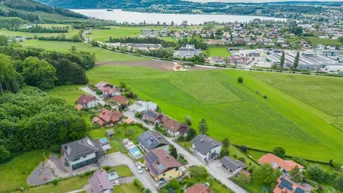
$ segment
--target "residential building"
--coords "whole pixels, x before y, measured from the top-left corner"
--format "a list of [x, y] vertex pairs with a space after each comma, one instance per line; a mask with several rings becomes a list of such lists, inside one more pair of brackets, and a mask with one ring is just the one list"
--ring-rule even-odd
[[118, 96], [114, 96], [109, 99], [119, 105], [122, 105], [127, 106], [129, 104], [129, 100], [125, 97], [121, 95], [116, 95]]
[[151, 123], [153, 123], [155, 126], [155, 124], [159, 124], [161, 121], [161, 117], [163, 116], [159, 113], [152, 110], [149, 110], [143, 115], [143, 119], [148, 122]]
[[213, 193], [210, 189], [209, 187], [204, 184], [194, 184], [194, 185], [190, 187], [185, 190], [185, 193]]
[[117, 111], [112, 111], [105, 109], [103, 109], [103, 110], [99, 115], [98, 117], [94, 117], [93, 120], [93, 122], [99, 124], [101, 126], [113, 125], [119, 122], [123, 116], [121, 112]]
[[155, 50], [159, 49], [163, 46], [160, 44], [147, 44], [133, 43], [129, 43], [126, 45], [128, 48], [129, 49], [133, 48], [131, 49], [135, 50], [146, 50], [144, 51]]
[[98, 104], [99, 106], [99, 101], [97, 100], [95, 96], [87, 95], [88, 94], [84, 94], [82, 95], [81, 95], [77, 101], [77, 104], [83, 107], [84, 108], [92, 108], [97, 106]]
[[242, 170], [247, 167], [246, 166], [243, 162], [242, 162], [238, 160], [234, 160], [230, 157], [228, 156], [223, 157], [220, 161], [220, 162], [224, 168], [225, 168], [229, 171], [234, 175], [236, 175]]
[[146, 131], [137, 138], [139, 142], [139, 145], [144, 152], [147, 152], [153, 149], [155, 149], [157, 148], [165, 150], [167, 153], [169, 150], [169, 143], [159, 132], [153, 131]]
[[97, 139], [93, 141], [97, 147], [101, 147], [101, 149], [105, 152], [111, 149], [111, 147], [110, 143], [107, 139], [106, 137], [98, 139]]
[[89, 179], [89, 183], [91, 187], [92, 191], [92, 193], [113, 193], [113, 186], [109, 179], [108, 180], [108, 175], [106, 171], [104, 170], [98, 170], [93, 174], [92, 178]]
[[68, 143], [61, 145], [61, 152], [64, 157], [65, 160], [72, 169], [73, 170], [77, 169], [90, 164], [97, 162], [98, 157], [99, 147], [96, 146], [91, 139], [87, 137], [82, 139]]
[[282, 177], [279, 177], [277, 181], [277, 185], [275, 187], [273, 191], [273, 193], [308, 193], [312, 191], [313, 189], [313, 187], [311, 186], [307, 186], [305, 187], [290, 180], [285, 177], [281, 176]]
[[159, 106], [155, 103], [148, 101], [136, 101], [136, 102], [128, 107], [129, 111], [135, 113], [137, 112], [142, 113], [147, 111], [150, 110], [156, 111], [158, 107]]
[[120, 88], [114, 86], [114, 85], [104, 82], [100, 82], [96, 84], [97, 89], [101, 91], [102, 91], [102, 95], [107, 98], [114, 96], [116, 96], [121, 95]]
[[174, 53], [174, 57], [183, 58], [191, 58], [195, 56], [196, 55], [200, 55], [198, 54], [202, 53], [201, 49], [196, 49], [194, 45], [187, 44], [185, 47], [181, 47], [180, 49], [175, 51]]
[[285, 173], [289, 172], [290, 171], [297, 166], [301, 171], [304, 167], [301, 165], [291, 160], [284, 160], [273, 154], [269, 153], [265, 155], [264, 155], [260, 158], [258, 162], [261, 164], [265, 164], [266, 163], [271, 165], [274, 169], [278, 169]]
[[166, 182], [173, 179], [181, 177], [183, 174], [183, 168], [182, 164], [178, 162], [175, 158], [162, 149], [153, 149], [143, 156], [144, 160], [145, 166], [155, 181], [164, 181]]
[[170, 118], [166, 116], [162, 116], [161, 119], [161, 120], [163, 127], [167, 129], [167, 133], [175, 137], [182, 135], [187, 136], [188, 130], [189, 132], [189, 127], [186, 125], [178, 122], [178, 121], [171, 119]]
[[195, 154], [200, 157], [200, 159], [204, 162], [208, 162], [215, 159], [219, 156], [222, 146], [223, 145], [219, 142], [205, 135], [199, 135], [197, 136], [191, 140], [192, 145], [191, 149], [193, 152]]

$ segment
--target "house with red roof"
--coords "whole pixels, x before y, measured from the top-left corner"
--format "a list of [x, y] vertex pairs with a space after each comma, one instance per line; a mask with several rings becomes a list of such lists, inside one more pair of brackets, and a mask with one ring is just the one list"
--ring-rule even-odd
[[113, 125], [121, 121], [121, 119], [123, 116], [124, 115], [120, 112], [118, 111], [112, 111], [105, 109], [103, 109], [103, 110], [99, 115], [98, 117], [95, 117], [92, 119], [94, 123], [96, 123], [100, 125], [101, 126]]
[[273, 154], [269, 153], [260, 158], [258, 162], [261, 164], [265, 164], [265, 163], [269, 164], [275, 169], [280, 169], [282, 172], [287, 173], [296, 167], [296, 166], [301, 170], [305, 167], [291, 160], [284, 160]]
[[121, 95], [117, 95], [119, 96], [114, 96], [110, 98], [110, 100], [119, 105], [122, 105], [127, 106], [129, 104], [129, 100], [125, 97]]
[[[82, 108], [92, 108], [98, 105], [99, 105], [99, 101], [97, 100], [95, 96], [87, 95], [88, 94], [84, 94], [82, 95], [78, 98], [77, 103], [79, 107], [82, 106]], [[77, 108], [79, 109], [78, 106]]]
[[185, 190], [185, 193], [213, 193], [210, 189], [209, 187], [204, 184], [194, 184], [194, 185], [190, 187]]
[[274, 188], [273, 193], [307, 193], [312, 192], [313, 188], [313, 187], [307, 184], [305, 185], [298, 184], [283, 176], [280, 176], [277, 181], [277, 183], [275, 187]]
[[115, 87], [115, 86], [106, 82], [99, 82], [96, 84], [96, 88], [101, 91], [102, 91], [102, 95], [107, 98], [114, 96], [118, 96], [121, 95], [120, 89], [119, 87]]
[[167, 129], [168, 134], [169, 134], [175, 137], [182, 135], [187, 136], [188, 130], [189, 132], [189, 128], [188, 126], [170, 118], [164, 115], [161, 118], [162, 126]]

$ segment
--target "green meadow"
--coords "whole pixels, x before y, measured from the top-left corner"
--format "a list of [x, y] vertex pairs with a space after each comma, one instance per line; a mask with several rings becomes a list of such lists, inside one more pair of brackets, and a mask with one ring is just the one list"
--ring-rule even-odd
[[314, 37], [309, 37], [307, 38], [312, 44], [316, 45], [318, 44], [329, 45], [342, 45], [338, 40], [326, 39]]
[[[123, 66], [105, 66], [92, 69], [87, 72], [90, 82], [95, 83], [101, 80], [117, 84], [121, 81], [126, 81], [131, 88], [141, 99], [154, 101], [159, 104], [163, 112], [182, 122], [186, 116], [191, 118], [195, 128], [200, 119], [205, 118], [208, 123], [210, 136], [219, 140], [228, 137], [232, 143], [266, 150], [270, 150], [277, 145], [285, 148], [288, 155], [304, 157], [304, 158], [325, 161], [332, 159], [343, 161], [343, 155], [339, 152], [343, 145], [343, 133], [330, 123], [330, 116], [322, 111], [323, 106], [318, 104], [326, 97], [329, 101], [332, 96], [327, 96], [327, 92], [340, 94], [340, 89], [335, 85], [343, 85], [343, 80], [329, 77], [310, 77], [303, 75], [290, 75], [283, 84], [278, 87], [269, 83], [281, 79], [279, 74], [232, 70], [214, 71], [166, 72], [146, 68]], [[328, 109], [337, 106], [343, 106], [343, 100], [338, 99], [326, 103]], [[308, 89], [314, 84], [322, 91], [311, 94]], [[305, 82], [302, 84], [291, 84], [287, 82], [295, 78]], [[239, 75], [245, 79], [243, 84], [236, 82]], [[294, 92], [286, 91], [287, 87], [299, 87]], [[310, 101], [304, 100], [310, 96], [315, 95]], [[317, 84], [321, 81], [333, 83], [323, 84]]]
[[207, 51], [208, 52], [208, 56], [211, 57], [219, 56], [222, 57], [227, 57], [231, 55], [227, 48], [228, 47], [209, 47]]
[[[0, 35], [11, 36], [21, 36], [27, 38], [31, 37], [32, 38], [36, 35], [38, 37], [46, 37], [57, 36], [63, 34], [67, 37], [71, 37], [79, 34], [79, 30], [69, 29], [68, 33], [31, 33], [27, 32], [9, 31], [4, 29], [0, 29]], [[63, 25], [59, 27], [63, 27], [67, 25]], [[45, 25], [43, 26], [47, 26], [49, 25]]]
[[66, 51], [70, 50], [72, 46], [75, 46], [77, 50], [82, 51], [86, 51], [95, 54], [98, 62], [119, 61], [129, 61], [144, 60], [148, 60], [147, 58], [134, 56], [120, 53], [111, 51], [96, 47], [92, 47], [92, 46], [82, 42], [72, 42], [52, 41], [29, 40], [22, 43], [22, 44], [27, 47], [42, 48], [47, 50], [56, 51]]

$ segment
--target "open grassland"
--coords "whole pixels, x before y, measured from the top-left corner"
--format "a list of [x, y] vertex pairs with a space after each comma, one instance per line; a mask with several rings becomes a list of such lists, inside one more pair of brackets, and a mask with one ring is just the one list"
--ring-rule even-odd
[[[90, 81], [94, 83], [101, 80], [117, 84], [121, 81], [126, 81], [131, 88], [141, 99], [154, 101], [159, 104], [163, 112], [182, 122], [186, 116], [191, 118], [195, 128], [202, 117], [206, 119], [210, 128], [209, 134], [220, 141], [227, 136], [235, 144], [245, 145], [270, 151], [274, 146], [283, 146], [289, 155], [299, 156], [305, 158], [326, 161], [333, 159], [343, 161], [343, 155], [339, 152], [343, 145], [343, 133], [325, 120], [319, 113], [313, 112], [313, 107], [255, 77], [256, 72], [232, 70], [216, 71], [174, 72], [165, 72], [138, 67], [118, 66], [107, 66], [93, 69], [87, 72]], [[239, 84], [236, 79], [241, 75], [244, 79], [244, 84]], [[323, 77], [313, 77], [314, 84]], [[317, 93], [319, 99], [327, 93]], [[338, 90], [336, 86], [327, 85], [333, 90]], [[331, 107], [338, 103], [330, 103]], [[267, 100], [262, 96], [267, 95]]]
[[[4, 29], [0, 29], [0, 35], [11, 36], [21, 36], [27, 38], [31, 37], [32, 38], [36, 35], [38, 37], [45, 37], [58, 36], [62, 34], [63, 34], [67, 37], [71, 37], [79, 34], [79, 30], [69, 29], [68, 33], [31, 33], [27, 32], [9, 31]], [[63, 27], [65, 26], [64, 24]], [[60, 27], [62, 27], [61, 25]]]
[[318, 44], [329, 45], [342, 45], [338, 40], [326, 39], [314, 37], [309, 37], [307, 38], [312, 44], [316, 45]]
[[10, 161], [3, 164], [0, 164], [0, 193], [4, 192], [13, 191], [22, 187], [24, 187], [28, 186], [26, 182], [26, 181], [28, 177], [34, 169], [38, 166], [41, 161], [44, 161], [44, 152], [42, 151], [31, 151], [33, 152], [28, 152], [21, 155], [16, 156], [15, 158]]
[[219, 56], [222, 57], [227, 57], [231, 55], [227, 48], [228, 47], [209, 47], [207, 53], [208, 51], [208, 56], [211, 57]]
[[50, 41], [28, 40], [30, 41], [24, 41], [23, 45], [28, 47], [41, 48], [48, 50], [57, 51], [66, 51], [70, 50], [72, 46], [75, 46], [77, 50], [82, 51], [86, 51], [95, 54], [98, 62], [117, 61], [132, 61], [143, 60], [147, 60], [147, 58], [134, 56], [115, 52], [96, 47], [93, 47], [87, 44], [79, 42], [72, 42]]
[[48, 94], [51, 95], [60, 97], [65, 99], [69, 104], [74, 105], [77, 100], [84, 92], [80, 89], [81, 85], [66, 85], [64, 86], [59, 86], [47, 91]]

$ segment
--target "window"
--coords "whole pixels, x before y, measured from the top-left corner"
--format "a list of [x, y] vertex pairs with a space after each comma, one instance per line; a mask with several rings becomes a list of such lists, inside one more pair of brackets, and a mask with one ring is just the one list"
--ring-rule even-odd
[[175, 171], [178, 171], [179, 169], [180, 168], [175, 168]]
[[169, 176], [169, 179], [172, 179], [172, 176]]
[[165, 173], [162, 175], [165, 176], [167, 174]]

